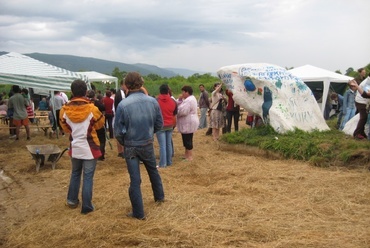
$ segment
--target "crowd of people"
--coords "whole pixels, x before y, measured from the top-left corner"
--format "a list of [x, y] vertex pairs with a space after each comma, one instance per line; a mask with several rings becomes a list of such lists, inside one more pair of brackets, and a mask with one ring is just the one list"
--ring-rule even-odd
[[365, 125], [370, 123], [369, 108], [370, 102], [369, 97], [370, 99], [370, 82], [368, 77], [366, 77], [366, 71], [363, 67], [358, 70], [358, 76], [355, 78], [349, 81], [347, 85], [348, 87], [343, 95], [332, 92], [330, 94], [329, 101], [333, 101], [336, 105], [337, 113], [337, 127], [339, 130], [343, 130], [346, 124], [358, 113], [359, 117], [356, 127], [353, 133], [353, 138], [360, 140], [367, 139], [370, 135], [365, 133]]
[[[117, 155], [125, 159], [130, 180], [129, 195], [133, 211], [126, 215], [140, 220], [145, 219], [144, 206], [140, 187], [141, 183], [140, 164], [144, 165], [151, 182], [155, 202], [159, 203], [163, 202], [165, 198], [162, 181], [159, 170], [173, 165], [174, 147], [172, 137], [175, 127], [181, 136], [184, 149], [183, 161], [193, 161], [193, 139], [195, 132], [199, 129], [209, 127], [213, 129], [214, 140], [218, 141], [220, 129], [225, 128], [231, 132], [231, 123], [226, 127], [226, 119], [234, 120], [235, 130], [238, 131], [238, 108], [233, 101], [231, 92], [227, 92], [227, 97], [223, 92], [221, 83], [216, 83], [210, 99], [203, 85], [199, 86], [203, 95], [199, 102], [193, 94], [192, 86], [184, 85], [181, 89], [181, 94], [177, 99], [173, 96], [169, 85], [164, 84], [159, 87], [159, 95], [155, 97], [150, 96], [144, 86], [144, 81], [140, 74], [135, 72], [129, 72], [121, 82], [121, 87], [118, 92], [106, 91], [104, 96], [100, 96], [93, 90], [87, 90], [86, 84], [79, 80], [74, 81], [71, 86], [72, 96], [71, 100], [61, 106], [58, 116], [59, 123], [64, 133], [69, 133], [71, 142], [69, 153], [71, 157], [72, 169], [66, 204], [69, 208], [75, 208], [80, 205], [79, 194], [80, 182], [82, 177], [82, 196], [81, 213], [86, 214], [95, 210], [92, 201], [93, 179], [97, 161], [106, 159], [105, 152], [106, 139], [116, 138], [117, 144]], [[159, 158], [157, 161], [154, 145], [155, 137], [159, 146]], [[206, 110], [200, 110], [200, 117], [197, 110], [202, 108]], [[220, 108], [216, 102], [220, 102]]]
[[[159, 171], [163, 168], [173, 165], [174, 147], [172, 137], [175, 127], [181, 136], [184, 149], [183, 161], [192, 161], [194, 144], [193, 139], [197, 130], [209, 128], [214, 143], [219, 140], [221, 133], [232, 132], [232, 127], [235, 132], [239, 132], [240, 108], [234, 101], [232, 92], [224, 88], [222, 82], [215, 83], [210, 95], [203, 84], [199, 85], [200, 94], [198, 100], [193, 94], [193, 88], [185, 84], [181, 89], [181, 93], [177, 99], [172, 94], [171, 88], [166, 84], [159, 86], [159, 96], [152, 97], [145, 88], [142, 76], [136, 72], [130, 72], [120, 83], [120, 88], [117, 92], [113, 89], [107, 90], [104, 95], [95, 89], [88, 90], [85, 81], [75, 80], [71, 85], [72, 98], [68, 99], [63, 93], [55, 90], [53, 99], [44, 98], [39, 102], [38, 110], [48, 110], [53, 113], [53, 131], [59, 127], [62, 136], [66, 133], [70, 135], [70, 147], [69, 152], [72, 168], [66, 203], [67, 207], [74, 208], [80, 206], [79, 193], [82, 177], [82, 196], [81, 213], [86, 214], [95, 210], [92, 202], [94, 174], [97, 162], [106, 160], [105, 148], [107, 141], [115, 138], [117, 143], [117, 155], [125, 160], [130, 180], [129, 195], [132, 211], [126, 215], [140, 220], [145, 219], [144, 205], [141, 190], [141, 183], [140, 164], [143, 164], [149, 176], [155, 202], [160, 203], [164, 202], [165, 198], [162, 180]], [[340, 114], [338, 118], [338, 128], [342, 129], [346, 123], [355, 115], [357, 110], [360, 114], [360, 119], [353, 135], [358, 139], [364, 139], [369, 136], [365, 135], [364, 127], [368, 119], [368, 108], [370, 96], [370, 90], [364, 88], [366, 76], [359, 70], [361, 78], [348, 82], [348, 89], [343, 96], [336, 94], [331, 94], [331, 100], [337, 101], [340, 106]], [[13, 94], [5, 105], [3, 100], [0, 105], [0, 110], [8, 114], [10, 108], [13, 112], [11, 121], [15, 128], [14, 137], [19, 140], [19, 129], [23, 124], [26, 129], [27, 139], [30, 139], [29, 121], [30, 113], [27, 112], [32, 104], [27, 90], [21, 90], [16, 84], [12, 89]], [[159, 159], [157, 160], [154, 146], [155, 136], [159, 146]], [[249, 115], [246, 119], [247, 124], [252, 125], [252, 121]], [[9, 107], [4, 110], [3, 105]]]

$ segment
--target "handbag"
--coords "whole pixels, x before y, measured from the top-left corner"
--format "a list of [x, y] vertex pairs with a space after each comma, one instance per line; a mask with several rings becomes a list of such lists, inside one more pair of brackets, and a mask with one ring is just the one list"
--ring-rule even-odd
[[223, 101], [224, 100], [220, 99], [216, 108], [217, 110], [222, 111], [223, 111]]

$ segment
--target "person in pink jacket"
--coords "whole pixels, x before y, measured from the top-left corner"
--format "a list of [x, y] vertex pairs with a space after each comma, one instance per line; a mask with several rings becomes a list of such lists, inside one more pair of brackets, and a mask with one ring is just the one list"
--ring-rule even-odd
[[178, 100], [177, 126], [178, 131], [181, 133], [182, 137], [183, 145], [185, 148], [185, 160], [189, 161], [193, 160], [192, 152], [193, 146], [193, 135], [198, 128], [199, 124], [199, 120], [197, 112], [197, 102], [196, 98], [191, 94], [193, 94], [193, 90], [191, 86], [183, 86], [181, 90], [182, 90], [181, 96]]

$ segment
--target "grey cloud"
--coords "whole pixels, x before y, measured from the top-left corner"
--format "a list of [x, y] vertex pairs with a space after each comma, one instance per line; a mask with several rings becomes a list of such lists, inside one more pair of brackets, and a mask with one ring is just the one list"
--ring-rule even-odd
[[[228, 63], [245, 61], [252, 62], [274, 61], [289, 66], [297, 66], [307, 63], [325, 63], [327, 69], [337, 69], [340, 62], [328, 60], [340, 51], [348, 58], [340, 63], [354, 65], [356, 61], [367, 61], [369, 53], [360, 48], [369, 43], [370, 39], [365, 30], [369, 18], [365, 9], [370, 7], [370, 1], [363, 0], [347, 5], [345, 1], [291, 0], [235, 0], [231, 1], [217, 0], [180, 0], [168, 1], [158, 0], [148, 1], [144, 0], [128, 1], [107, 0], [103, 1], [93, 0], [83, 0], [79, 1], [65, 0], [61, 1], [29, 0], [3, 1], [0, 10], [0, 44], [3, 49], [19, 52], [34, 52], [63, 53], [82, 56], [89, 55], [105, 59], [118, 59], [111, 57], [118, 53], [128, 55], [124, 59], [133, 60], [121, 62], [132, 62], [159, 61], [173, 65], [199, 67], [214, 67], [224, 62]], [[361, 38], [352, 41], [348, 36], [349, 29], [354, 34], [363, 34]], [[189, 54], [201, 54], [203, 59], [194, 60]], [[215, 52], [221, 61], [213, 59]], [[346, 32], [345, 37], [341, 37], [341, 31]], [[329, 46], [325, 40], [333, 41]], [[354, 52], [357, 56], [351, 56]]]

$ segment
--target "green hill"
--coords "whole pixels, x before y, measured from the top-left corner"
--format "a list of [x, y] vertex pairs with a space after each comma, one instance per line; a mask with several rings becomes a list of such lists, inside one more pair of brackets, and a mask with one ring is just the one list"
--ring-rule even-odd
[[159, 75], [163, 77], [173, 77], [177, 74], [169, 70], [163, 69], [156, 66], [143, 64], [129, 64], [118, 62], [99, 59], [93, 58], [68, 55], [43, 54], [41, 53], [31, 53], [25, 55], [44, 62], [50, 64], [72, 71], [96, 71], [102, 73], [111, 75], [112, 71], [117, 67], [121, 71], [137, 71], [145, 76], [149, 74], [155, 74]]
[[[143, 76], [147, 76], [149, 74], [156, 74], [162, 77], [166, 77], [170, 78], [182, 74], [168, 69], [161, 68], [157, 66], [139, 63], [135, 64], [129, 64], [125, 63], [94, 58], [69, 55], [48, 54], [40, 53], [30, 53], [26, 54], [23, 54], [43, 62], [75, 72], [82, 71], [96, 71], [105, 74], [111, 75], [113, 71], [116, 67], [121, 71], [135, 71], [140, 72]], [[4, 54], [9, 53], [4, 51], [0, 51], [0, 56]]]

